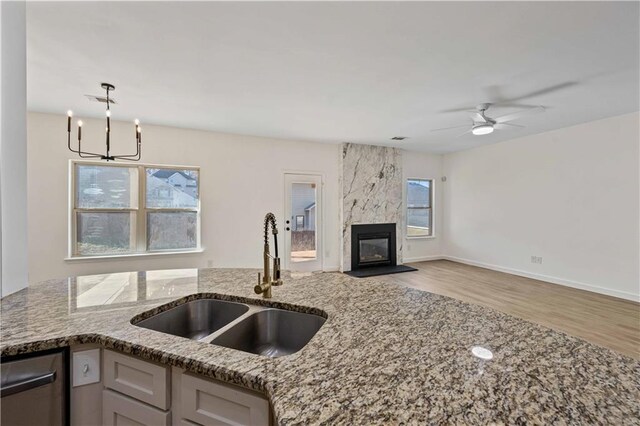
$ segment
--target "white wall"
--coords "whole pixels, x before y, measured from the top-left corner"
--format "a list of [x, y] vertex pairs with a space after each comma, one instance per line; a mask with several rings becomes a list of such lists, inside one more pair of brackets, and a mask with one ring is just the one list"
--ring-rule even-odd
[[[433, 179], [434, 191], [434, 230], [433, 237], [423, 238], [406, 238], [406, 227], [404, 230], [404, 263], [415, 262], [440, 258], [442, 254], [443, 228], [445, 221], [443, 210], [444, 190], [446, 183], [441, 182], [443, 156], [415, 152], [403, 151], [402, 155], [403, 163], [403, 199], [406, 207], [406, 179], [411, 178]], [[406, 216], [404, 222], [406, 225]], [[404, 214], [406, 215], [406, 208]]]
[[[28, 113], [28, 175], [30, 283], [50, 278], [97, 273], [138, 270], [195, 267], [207, 267], [209, 259], [217, 267], [262, 267], [262, 224], [265, 213], [272, 210], [280, 220], [284, 213], [284, 171], [310, 171], [324, 174], [324, 199], [325, 270], [337, 270], [339, 266], [339, 227], [338, 182], [340, 147], [336, 145], [277, 140], [147, 125], [143, 125], [143, 153], [141, 162], [174, 165], [192, 165], [201, 167], [202, 236], [203, 253], [114, 260], [65, 261], [68, 251], [67, 237], [68, 203], [68, 160], [76, 158], [66, 149], [66, 116]], [[83, 120], [83, 149], [104, 151], [104, 121]], [[134, 132], [132, 123], [113, 122], [113, 153], [132, 150]]]
[[[453, 259], [539, 278], [553, 282], [635, 300], [640, 297], [639, 280], [640, 257], [639, 240], [639, 197], [640, 113], [633, 113], [444, 156], [444, 174], [448, 177], [445, 201], [445, 254]], [[531, 264], [531, 256], [542, 256], [543, 264]]]
[[0, 2], [0, 9], [1, 79], [0, 134], [0, 178], [1, 258], [1, 278], [0, 295], [5, 296], [27, 286], [27, 212], [26, 133], [26, 13], [25, 2]]
[[[405, 239], [405, 263], [443, 257], [620, 297], [639, 299], [639, 196], [640, 116], [635, 113], [443, 156], [403, 151], [403, 178], [434, 178], [436, 203], [434, 239]], [[49, 278], [105, 272], [206, 266], [211, 259], [215, 267], [261, 267], [261, 226], [264, 213], [269, 210], [283, 217], [283, 171], [311, 171], [324, 174], [325, 270], [338, 270], [340, 253], [339, 190], [340, 146], [279, 140], [144, 125], [143, 162], [202, 166], [202, 242], [206, 252], [197, 254], [97, 261], [67, 262], [67, 208], [68, 160], [76, 158], [66, 150], [65, 116], [28, 113], [29, 274], [32, 282]], [[103, 121], [87, 120], [83, 131], [88, 149], [103, 150]], [[132, 124], [114, 123], [114, 152], [131, 148]], [[543, 265], [531, 264], [530, 257], [543, 256]]]

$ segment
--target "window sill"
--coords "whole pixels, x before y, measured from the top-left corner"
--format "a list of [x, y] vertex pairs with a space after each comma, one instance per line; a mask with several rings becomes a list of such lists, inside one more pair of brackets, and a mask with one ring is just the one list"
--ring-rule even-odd
[[404, 237], [408, 240], [412, 240], [429, 239], [434, 239], [437, 237], [434, 235], [430, 235], [432, 236], [406, 236]]
[[83, 256], [71, 256], [64, 259], [67, 262], [99, 261], [117, 259], [138, 258], [173, 255], [184, 255], [201, 253], [205, 252], [203, 247], [198, 249], [179, 251], [163, 251], [143, 253], [120, 254], [114, 255], [105, 255]]

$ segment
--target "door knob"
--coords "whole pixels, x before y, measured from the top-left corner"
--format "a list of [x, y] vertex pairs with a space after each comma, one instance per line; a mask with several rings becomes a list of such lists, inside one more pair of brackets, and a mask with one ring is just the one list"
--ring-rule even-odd
[[290, 231], [290, 227], [286, 227], [286, 229], [285, 227], [286, 231]]

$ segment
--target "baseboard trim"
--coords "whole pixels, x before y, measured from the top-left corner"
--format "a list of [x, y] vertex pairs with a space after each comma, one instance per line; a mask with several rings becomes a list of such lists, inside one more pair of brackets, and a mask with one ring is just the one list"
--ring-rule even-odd
[[[507, 267], [446, 255], [433, 255], [429, 256], [424, 256], [409, 258], [404, 258], [402, 263], [404, 264], [427, 261], [440, 260], [446, 260], [510, 274], [524, 277], [577, 289], [583, 290], [636, 302], [640, 302], [640, 295], [632, 293], [615, 290], [551, 276], [529, 272]], [[334, 268], [325, 268], [325, 272], [334, 271]], [[335, 271], [339, 270], [338, 266]]]
[[440, 260], [444, 258], [442, 255], [433, 255], [429, 256], [425, 256], [409, 258], [404, 258], [402, 263], [404, 264], [408, 263], [412, 263], [425, 261]]
[[579, 282], [551, 276], [533, 273], [516, 269], [476, 261], [453, 256], [443, 255], [438, 258], [469, 265], [511, 274], [569, 287], [615, 297], [636, 302], [640, 302], [640, 296], [637, 294], [610, 289]]

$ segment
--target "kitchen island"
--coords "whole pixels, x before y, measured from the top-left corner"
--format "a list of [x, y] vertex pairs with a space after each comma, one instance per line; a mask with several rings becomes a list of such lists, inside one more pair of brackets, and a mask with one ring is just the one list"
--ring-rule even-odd
[[[257, 391], [268, 397], [276, 424], [395, 424], [404, 423], [501, 424], [548, 423], [640, 424], [640, 362], [608, 349], [486, 308], [437, 295], [371, 279], [358, 279], [334, 272], [295, 277], [285, 274], [283, 286], [274, 288], [272, 299], [264, 299], [252, 293], [258, 270], [238, 269], [203, 269], [199, 270], [155, 271], [45, 281], [2, 299], [1, 355], [5, 356], [88, 343], [155, 362], [178, 367], [192, 373]], [[195, 299], [209, 297], [325, 315], [327, 320], [310, 342], [298, 352], [275, 359], [178, 337], [131, 325], [131, 320]], [[490, 350], [493, 359], [484, 359], [471, 353], [474, 346]]]

